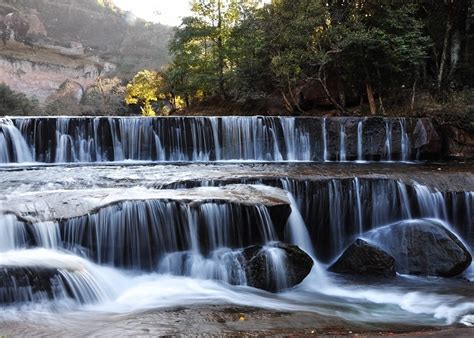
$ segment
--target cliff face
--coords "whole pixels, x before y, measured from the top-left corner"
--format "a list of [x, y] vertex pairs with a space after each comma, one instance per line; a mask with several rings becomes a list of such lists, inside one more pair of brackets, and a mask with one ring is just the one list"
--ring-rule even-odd
[[171, 34], [171, 27], [146, 23], [131, 17], [114, 7], [111, 1], [83, 0], [0, 0], [0, 83], [4, 83], [14, 90], [38, 99], [40, 103], [46, 103], [57, 97], [57, 93], [67, 81], [69, 89], [74, 91], [73, 96], [80, 99], [87, 88], [96, 82], [98, 76], [116, 76], [125, 80], [129, 79], [139, 70], [145, 68], [159, 68], [168, 61], [167, 44]]

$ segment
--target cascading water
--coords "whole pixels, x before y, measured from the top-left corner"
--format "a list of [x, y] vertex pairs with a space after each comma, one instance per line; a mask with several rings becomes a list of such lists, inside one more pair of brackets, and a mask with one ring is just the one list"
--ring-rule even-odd
[[[474, 192], [457, 189], [438, 189], [404, 173], [393, 179], [387, 173], [394, 164], [381, 164], [376, 174], [369, 173], [376, 165], [359, 174], [346, 174], [351, 168], [369, 166], [368, 160], [409, 161], [413, 152], [413, 123], [404, 119], [376, 119], [326, 118], [320, 119], [257, 117], [247, 118], [156, 118], [14, 119], [0, 131], [0, 162], [99, 162], [137, 160], [154, 161], [334, 161], [361, 161], [360, 165], [329, 163], [320, 166], [291, 163], [280, 169], [277, 164], [237, 164], [227, 173], [230, 164], [154, 165], [143, 171], [144, 164], [78, 166], [29, 168], [20, 174], [14, 166], [0, 169], [4, 194], [0, 199], [0, 231], [0, 302], [8, 305], [8, 310], [0, 315], [0, 323], [9, 321], [11, 317], [43, 313], [52, 318], [47, 324], [53, 326], [62, 320], [55, 314], [66, 309], [81, 323], [88, 323], [81, 315], [91, 313], [109, 321], [110, 314], [151, 313], [158, 309], [225, 304], [266, 308], [274, 310], [311, 312], [361, 323], [405, 323], [415, 325], [440, 325], [469, 321], [474, 302], [467, 286], [457, 287], [461, 280], [445, 281], [402, 276], [382, 286], [366, 284], [352, 286], [350, 280], [326, 272], [325, 268], [356, 238], [369, 231], [399, 221], [424, 218], [442, 220], [470, 247], [474, 242]], [[192, 193], [182, 200], [129, 200], [132, 187], [139, 185], [151, 189], [222, 185], [229, 183], [271, 185], [286, 190], [289, 213], [284, 216], [268, 206], [217, 201], [214, 195], [210, 200], [194, 202]], [[90, 201], [99, 199], [91, 189], [112, 188], [123, 188], [119, 202], [105, 203], [80, 216], [68, 217], [55, 216], [66, 201], [56, 199], [44, 212], [37, 214], [39, 202], [16, 208], [11, 206], [16, 197], [27, 195], [34, 191], [44, 193], [57, 189], [89, 191]], [[288, 267], [291, 258], [280, 242], [296, 245], [314, 259], [312, 271], [301, 284], [290, 288]], [[248, 267], [251, 261], [260, 263], [266, 276], [277, 286], [270, 291], [287, 290], [273, 294], [255, 289]], [[399, 164], [401, 172], [418, 169], [416, 164]], [[289, 170], [295, 166], [302, 169], [297, 177], [290, 177]], [[21, 175], [41, 178], [21, 181]], [[30, 159], [21, 160], [18, 154], [30, 154]], [[12, 146], [13, 133], [19, 148]], [[277, 221], [287, 217], [286, 225]], [[244, 172], [235, 177], [233, 170]], [[205, 168], [202, 175], [196, 167]], [[80, 206], [71, 204], [71, 210]]]
[[322, 125], [322, 134], [323, 152], [323, 161], [326, 162], [328, 161], [328, 148], [327, 131], [326, 118], [323, 118]]
[[385, 123], [385, 134], [384, 153], [384, 158], [385, 160], [390, 162], [392, 159], [392, 133], [393, 129], [392, 128], [392, 124], [390, 120], [386, 120]]
[[363, 121], [359, 121], [357, 125], [357, 160], [360, 162], [364, 160], [363, 147]]
[[399, 119], [400, 128], [401, 140], [401, 160], [404, 161], [408, 161], [409, 159], [410, 146], [409, 142], [409, 138], [406, 129], [406, 123], [405, 119]]
[[[0, 136], [1, 150], [0, 163], [22, 163], [27, 162], [56, 163], [74, 163], [140, 161], [175, 162], [254, 161], [327, 161], [331, 160], [364, 162], [369, 159], [379, 159], [390, 161], [396, 158], [405, 161], [411, 160], [411, 142], [414, 120], [408, 123], [406, 119], [379, 119], [371, 120], [356, 118], [323, 118], [241, 117], [198, 117], [188, 118], [180, 117], [158, 118], [74, 118], [60, 117], [58, 118], [19, 118], [3, 119], [1, 123]], [[369, 128], [363, 128], [367, 122], [385, 125], [383, 135], [370, 133]], [[395, 140], [400, 138], [400, 148]], [[396, 123], [401, 128], [393, 128]], [[337, 125], [338, 131], [333, 129]], [[367, 145], [363, 144], [367, 138]]]
[[341, 122], [340, 127], [340, 137], [339, 156], [339, 161], [344, 162], [346, 161], [346, 136], [345, 127], [344, 123]]
[[33, 162], [33, 158], [30, 150], [25, 140], [20, 132], [15, 126], [11, 119], [4, 118], [0, 118], [0, 163], [20, 162]]
[[[100, 268], [79, 257], [45, 249], [34, 249], [30, 250], [12, 250], [0, 254], [0, 281], [2, 285], [0, 292], [0, 304], [15, 304], [29, 302], [44, 302], [51, 298], [58, 300], [71, 298], [82, 304], [90, 304], [109, 301], [115, 297], [118, 290], [111, 277], [115, 277], [115, 284], [120, 280], [120, 274], [107, 268]], [[41, 278], [46, 283], [42, 290], [38, 292], [38, 282]]]

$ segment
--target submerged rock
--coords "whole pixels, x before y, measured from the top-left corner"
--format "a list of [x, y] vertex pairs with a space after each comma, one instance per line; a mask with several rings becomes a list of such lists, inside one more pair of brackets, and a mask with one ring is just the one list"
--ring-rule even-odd
[[0, 304], [10, 305], [31, 302], [41, 302], [68, 298], [82, 304], [91, 304], [101, 301], [110, 300], [109, 296], [114, 293], [113, 289], [115, 285], [107, 280], [98, 268], [85, 259], [61, 251], [44, 249], [30, 249], [28, 250], [11, 250], [0, 255]]
[[4, 266], [0, 266], [0, 304], [11, 304], [35, 301], [42, 301], [55, 298], [64, 290], [60, 287], [61, 279], [58, 269], [42, 267]]
[[346, 274], [368, 276], [366, 277], [374, 276], [393, 277], [396, 275], [395, 264], [395, 259], [390, 255], [378, 247], [371, 244], [361, 239], [358, 239], [346, 249], [342, 255], [334, 264], [329, 267], [329, 271]]
[[303, 251], [298, 246], [281, 243], [273, 243], [267, 246], [251, 246], [244, 249], [242, 253], [243, 261], [248, 285], [257, 288], [273, 292], [292, 287], [302, 282], [311, 271], [313, 264], [312, 258]]
[[413, 220], [403, 221], [385, 226], [367, 233], [365, 237], [377, 244], [395, 258], [397, 272], [405, 274], [450, 277], [458, 275], [468, 268], [472, 261], [472, 258], [468, 250], [455, 234], [446, 228], [441, 221], [429, 219]]

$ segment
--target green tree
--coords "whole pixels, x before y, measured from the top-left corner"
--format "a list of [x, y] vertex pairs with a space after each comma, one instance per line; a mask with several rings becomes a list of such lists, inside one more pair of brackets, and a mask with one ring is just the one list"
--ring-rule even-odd
[[193, 0], [192, 5], [193, 16], [184, 19], [182, 25], [176, 30], [174, 38], [170, 45], [170, 50], [173, 56], [173, 60], [170, 70], [172, 76], [170, 78], [174, 81], [173, 86], [180, 89], [182, 96], [188, 99], [192, 96], [197, 97], [204, 96], [208, 97], [217, 95], [222, 98], [228, 97], [229, 83], [232, 79], [235, 68], [235, 48], [232, 52], [231, 40], [232, 34], [242, 19], [244, 12], [258, 4], [256, 0]]
[[152, 103], [166, 98], [162, 91], [165, 85], [163, 78], [157, 71], [143, 70], [136, 74], [131, 82], [127, 86], [127, 93], [125, 100], [127, 104], [135, 104], [139, 105], [144, 116], [157, 116], [152, 106]]
[[40, 110], [38, 101], [34, 99], [30, 99], [23, 94], [13, 91], [10, 87], [3, 83], [0, 83], [0, 116], [11, 115], [35, 115], [40, 113]]

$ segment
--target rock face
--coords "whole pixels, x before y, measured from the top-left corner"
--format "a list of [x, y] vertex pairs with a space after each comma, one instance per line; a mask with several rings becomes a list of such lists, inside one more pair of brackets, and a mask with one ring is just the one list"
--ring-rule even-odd
[[340, 273], [365, 276], [369, 277], [373, 276], [378, 277], [393, 277], [396, 275], [395, 264], [395, 259], [387, 253], [379, 248], [361, 239], [358, 239], [346, 249], [342, 255], [334, 264], [329, 267], [329, 271]]
[[296, 246], [282, 243], [275, 243], [268, 246], [253, 246], [245, 248], [242, 253], [244, 260], [243, 265], [244, 265], [248, 285], [257, 288], [273, 292], [292, 287], [302, 282], [312, 269], [313, 261], [307, 254]]
[[113, 72], [120, 78], [129, 79], [140, 69], [151, 68], [159, 68], [168, 61], [167, 43], [172, 33], [171, 27], [149, 23], [139, 20], [129, 20], [127, 15], [114, 6], [111, 1], [101, 2], [94, 0], [85, 0], [78, 2], [63, 0], [50, 1], [46, 0], [20, 0], [16, 1], [0, 1], [0, 83], [4, 83], [14, 90], [25, 94], [30, 98], [35, 97], [42, 105], [60, 89], [61, 84], [68, 80], [76, 82], [85, 90], [96, 82], [97, 78], [106, 76]]
[[452, 126], [447, 130], [447, 138], [448, 142], [447, 146], [449, 155], [455, 158], [463, 158], [467, 159], [470, 158], [474, 158], [474, 135], [468, 131]]
[[404, 221], [386, 226], [372, 231], [366, 234], [366, 237], [378, 245], [395, 258], [397, 272], [405, 274], [452, 277], [460, 274], [471, 264], [472, 258], [468, 250], [458, 238], [450, 231], [443, 226], [439, 221], [427, 219]]
[[436, 130], [432, 120], [424, 118], [426, 119], [418, 119], [416, 122], [415, 127], [413, 131], [413, 146], [417, 153], [421, 154], [425, 157], [434, 157], [439, 156], [439, 152], [442, 147], [442, 141], [440, 136]]

